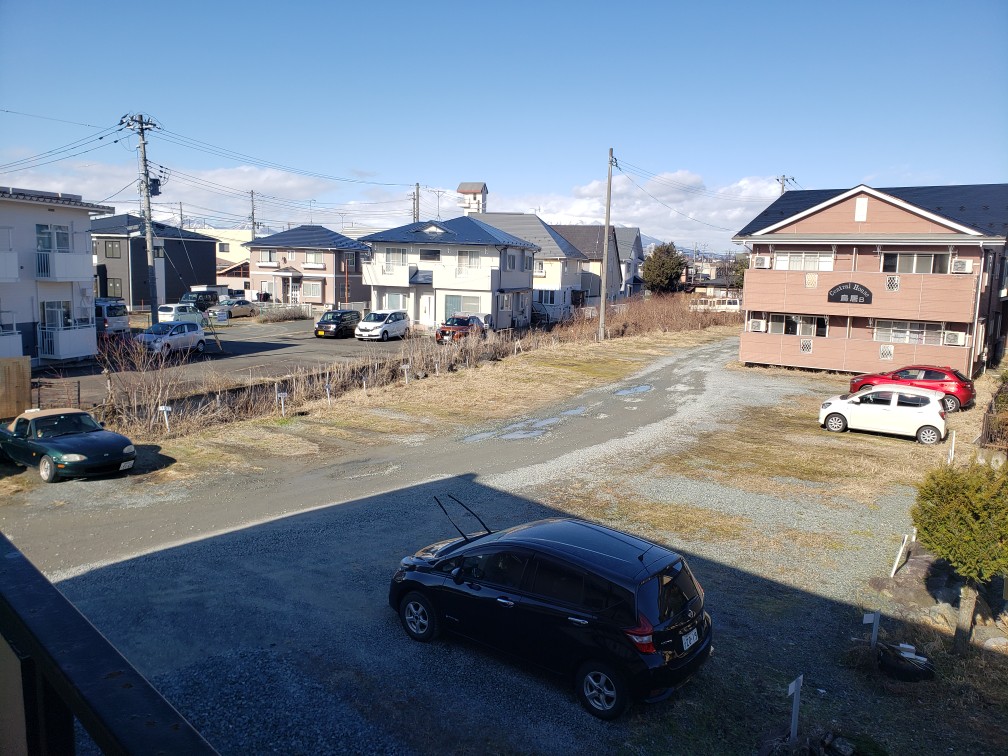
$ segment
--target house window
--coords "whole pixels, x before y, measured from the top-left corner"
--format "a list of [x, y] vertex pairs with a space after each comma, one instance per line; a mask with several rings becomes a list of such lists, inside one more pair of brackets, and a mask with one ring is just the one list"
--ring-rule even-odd
[[37, 252], [51, 252], [68, 253], [71, 251], [69, 226], [49, 224], [36, 224]]
[[768, 331], [772, 334], [795, 335], [806, 337], [826, 337], [828, 329], [828, 318], [824, 316], [792, 315], [775, 313], [770, 315]]
[[276, 249], [262, 249], [260, 252], [260, 262], [274, 263], [278, 263], [278, 254]]
[[774, 270], [833, 271], [833, 258], [831, 252], [792, 252], [777, 252], [774, 261]]
[[357, 253], [353, 251], [343, 251], [343, 259], [346, 273], [356, 272], [356, 257]]
[[153, 248], [155, 258], [165, 258], [165, 251], [163, 246], [157, 246]]
[[458, 253], [458, 258], [457, 267], [462, 268], [479, 268], [481, 255], [476, 251], [470, 251], [460, 250]]
[[321, 299], [322, 293], [322, 285], [321, 281], [311, 281], [305, 280], [302, 284], [302, 295], [306, 298], [317, 299]]
[[463, 312], [476, 313], [480, 312], [480, 297], [471, 295], [445, 295], [445, 312], [447, 317], [453, 316], [456, 313]]
[[422, 262], [440, 262], [441, 256], [441, 251], [436, 249], [419, 249], [419, 260]]
[[260, 292], [271, 295], [273, 294], [274, 290], [273, 282], [268, 280], [260, 282]]
[[107, 278], [107, 296], [112, 297], [122, 297], [122, 278]]
[[927, 274], [948, 273], [950, 254], [916, 253], [883, 253], [882, 260], [882, 272], [889, 273], [914, 273]]
[[395, 248], [385, 247], [385, 265], [390, 266], [395, 265], [402, 266], [407, 264], [407, 248]]
[[293, 250], [286, 250], [284, 253], [284, 257], [281, 258], [283, 263], [292, 263], [296, 262], [296, 252]]
[[873, 340], [877, 342], [934, 345], [942, 345], [942, 329], [940, 324], [931, 323], [891, 320], [877, 320], [874, 331]]
[[218, 249], [220, 254], [229, 254], [229, 243], [223, 242], [219, 242]]
[[306, 251], [304, 262], [307, 264], [323, 264], [323, 253], [320, 251]]
[[118, 240], [106, 240], [104, 243], [104, 255], [106, 258], [113, 259], [121, 258], [121, 242]]
[[555, 304], [555, 295], [557, 292], [553, 290], [538, 289], [534, 291], [536, 301], [544, 304], [551, 305]]
[[[545, 265], [543, 260], [537, 260], [534, 264], [534, 276], [545, 276]], [[566, 272], [566, 261], [564, 267]]]
[[516, 270], [517, 260], [517, 255], [510, 253], [507, 256], [506, 266], [506, 270], [511, 271]]
[[55, 329], [59, 329], [73, 324], [71, 304], [70, 301], [44, 301], [40, 302], [40, 306], [41, 324], [43, 328]]
[[523, 270], [528, 271], [533, 270], [533, 255], [526, 253], [524, 261], [524, 266]]
[[500, 294], [500, 308], [502, 311], [509, 312], [512, 310], [512, 294], [508, 293]]
[[402, 293], [390, 293], [385, 294], [385, 305], [386, 309], [394, 310], [405, 309], [406, 303], [406, 295]]

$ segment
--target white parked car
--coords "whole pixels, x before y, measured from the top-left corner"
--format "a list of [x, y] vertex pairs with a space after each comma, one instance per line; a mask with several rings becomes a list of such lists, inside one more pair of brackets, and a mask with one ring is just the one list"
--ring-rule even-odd
[[164, 321], [155, 324], [136, 336], [136, 340], [145, 346], [149, 351], [161, 354], [166, 357], [170, 354], [177, 352], [184, 352], [192, 350], [202, 354], [205, 350], [205, 333], [199, 324], [187, 321], [181, 322]]
[[175, 303], [171, 304], [164, 304], [158, 307], [158, 321], [191, 322], [201, 326], [207, 323], [207, 316], [202, 312], [193, 304], [181, 303]]
[[410, 319], [405, 311], [397, 310], [390, 311], [384, 310], [377, 310], [369, 313], [360, 321], [355, 330], [355, 337], [359, 340], [377, 340], [386, 341], [392, 337], [405, 338], [409, 335]]
[[835, 396], [822, 403], [819, 415], [819, 423], [829, 431], [840, 432], [848, 429], [869, 431], [914, 437], [922, 444], [935, 444], [945, 438], [947, 429], [943, 392], [910, 386], [890, 384], [879, 384], [854, 393]]

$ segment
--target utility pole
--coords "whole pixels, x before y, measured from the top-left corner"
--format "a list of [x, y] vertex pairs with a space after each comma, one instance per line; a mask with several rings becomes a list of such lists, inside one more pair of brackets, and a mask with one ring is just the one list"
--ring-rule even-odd
[[415, 183], [415, 191], [413, 195], [413, 218], [414, 222], [419, 222], [419, 183]]
[[251, 239], [249, 239], [254, 241], [256, 228], [255, 217], [254, 190], [250, 191], [251, 199]]
[[182, 202], [179, 202], [179, 207], [180, 229], [184, 227], [184, 220], [183, 213]]
[[786, 185], [788, 181], [793, 181], [795, 177], [791, 177], [784, 175], [774, 178], [780, 184], [781, 190], [781, 196], [785, 193], [786, 189]]
[[158, 322], [157, 317], [158, 297], [154, 251], [151, 206], [150, 201], [151, 191], [149, 171], [146, 155], [146, 146], [145, 133], [148, 128], [159, 128], [155, 122], [141, 114], [124, 116], [119, 123], [137, 132], [139, 136], [140, 168], [141, 189], [143, 201], [143, 210], [146, 240], [150, 310], [150, 321], [152, 325]]
[[605, 309], [607, 290], [607, 278], [610, 223], [611, 189], [613, 160], [613, 149], [610, 147], [608, 157], [608, 170], [605, 224], [605, 234], [603, 246], [603, 255], [601, 269], [599, 323], [599, 329], [598, 340], [602, 342], [605, 338]]

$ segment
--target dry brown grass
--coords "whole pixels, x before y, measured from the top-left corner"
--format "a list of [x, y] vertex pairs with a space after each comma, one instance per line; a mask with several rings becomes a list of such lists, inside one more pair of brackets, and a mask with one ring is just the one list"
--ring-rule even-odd
[[816, 423], [821, 396], [794, 396], [773, 407], [756, 407], [743, 411], [731, 426], [703, 435], [687, 450], [659, 457], [657, 463], [671, 475], [682, 475], [721, 482], [756, 492], [781, 495], [814, 496], [828, 502], [854, 501], [870, 506], [891, 485], [913, 485], [923, 474], [941, 461], [948, 451], [945, 445], [926, 447], [904, 439], [864, 433], [829, 434]]

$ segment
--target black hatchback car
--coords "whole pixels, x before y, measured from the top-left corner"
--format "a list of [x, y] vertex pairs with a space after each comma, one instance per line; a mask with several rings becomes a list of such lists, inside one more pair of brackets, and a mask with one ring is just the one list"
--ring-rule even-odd
[[353, 336], [355, 329], [361, 318], [360, 312], [354, 310], [327, 310], [315, 324], [314, 332], [316, 337], [324, 337]]
[[390, 581], [389, 603], [398, 613], [406, 634], [418, 641], [429, 642], [445, 629], [571, 678], [578, 698], [588, 712], [604, 720], [617, 718], [632, 700], [658, 701], [666, 698], [704, 663], [712, 651], [712, 622], [704, 607], [704, 592], [681, 556], [660, 545], [617, 530], [581, 520], [556, 518], [436, 543], [403, 560]]

